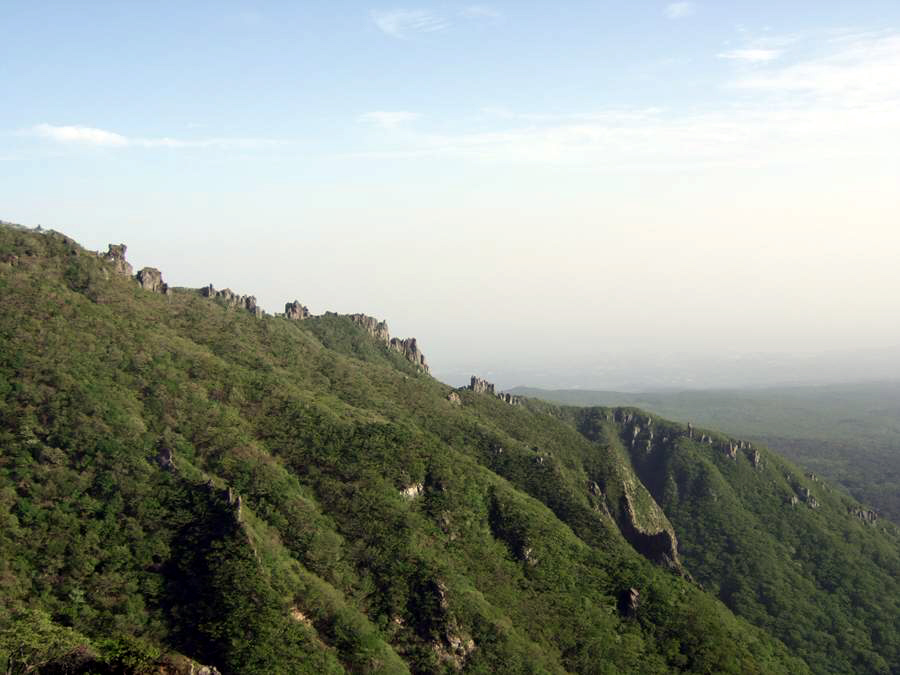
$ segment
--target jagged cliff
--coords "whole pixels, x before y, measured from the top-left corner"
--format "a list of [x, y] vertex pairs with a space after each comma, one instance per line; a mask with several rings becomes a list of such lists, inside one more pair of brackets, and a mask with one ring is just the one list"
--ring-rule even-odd
[[[386, 322], [361, 313], [345, 315], [340, 315], [333, 312], [326, 312], [324, 316], [343, 316], [360, 326], [373, 338], [389, 349], [400, 354], [407, 360], [426, 373], [430, 371], [426, 358], [419, 347], [416, 338], [392, 338]], [[257, 318], [263, 318], [266, 314], [257, 304], [256, 296], [238, 294], [227, 288], [219, 290], [210, 284], [198, 290], [203, 297], [213, 299], [229, 307], [245, 310]], [[114, 273], [126, 277], [132, 277], [133, 269], [126, 259], [127, 248], [125, 244], [110, 244], [107, 253], [97, 255], [110, 264]], [[162, 274], [157, 268], [145, 267], [133, 276], [143, 290], [166, 295], [172, 291], [163, 280]], [[285, 312], [279, 315], [291, 320], [304, 320], [316, 317], [303, 305], [297, 300], [285, 304]]]

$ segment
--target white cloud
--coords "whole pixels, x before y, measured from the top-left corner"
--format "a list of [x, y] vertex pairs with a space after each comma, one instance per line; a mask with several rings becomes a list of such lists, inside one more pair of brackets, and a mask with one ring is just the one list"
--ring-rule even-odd
[[469, 5], [461, 10], [460, 13], [463, 17], [475, 19], [481, 18], [490, 19], [496, 19], [501, 17], [501, 12], [493, 7], [486, 5]]
[[771, 68], [743, 77], [734, 83], [736, 87], [761, 94], [789, 94], [795, 96], [805, 95], [838, 107], [877, 105], [883, 106], [896, 105], [900, 99], [900, 34], [881, 35], [858, 35], [836, 38], [830, 42], [832, 52], [776, 68]]
[[63, 143], [81, 143], [91, 145], [112, 146], [121, 147], [129, 144], [128, 139], [119, 134], [101, 129], [76, 125], [68, 126], [55, 126], [47, 124], [40, 124], [33, 127], [33, 134]]
[[404, 39], [415, 33], [430, 33], [440, 31], [448, 27], [449, 22], [440, 15], [427, 10], [415, 9], [413, 10], [401, 10], [373, 11], [371, 16], [377, 27], [386, 34], [392, 37]]
[[272, 139], [245, 138], [214, 138], [191, 140], [166, 137], [156, 138], [131, 138], [115, 132], [97, 128], [78, 125], [66, 125], [58, 126], [44, 123], [36, 125], [30, 129], [29, 134], [64, 144], [110, 147], [171, 148], [223, 148], [252, 149], [280, 144], [280, 142]]
[[373, 111], [365, 113], [360, 116], [360, 120], [364, 122], [371, 123], [386, 129], [393, 129], [416, 120], [421, 116], [418, 113], [406, 111]]
[[673, 2], [666, 6], [664, 11], [666, 16], [671, 19], [681, 19], [694, 14], [696, 10], [695, 4], [691, 2]]
[[717, 54], [719, 58], [723, 59], [739, 61], [751, 63], [764, 63], [776, 60], [782, 55], [782, 51], [774, 49], [750, 48], [746, 49], [735, 49]]
[[759, 71], [735, 79], [732, 90], [748, 94], [700, 111], [678, 111], [649, 108], [621, 108], [550, 115], [495, 108], [482, 108], [477, 131], [463, 128], [455, 132], [431, 132], [422, 124], [390, 139], [390, 145], [367, 157], [448, 157], [490, 162], [556, 164], [615, 170], [687, 170], [712, 167], [820, 166], [837, 161], [893, 162], [900, 151], [900, 33], [823, 41], [811, 47], [819, 55], [791, 63], [763, 62]]

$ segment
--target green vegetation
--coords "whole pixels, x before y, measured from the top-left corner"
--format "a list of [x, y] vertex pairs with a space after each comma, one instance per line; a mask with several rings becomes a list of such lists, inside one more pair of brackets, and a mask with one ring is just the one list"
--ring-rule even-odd
[[893, 382], [767, 388], [761, 389], [643, 393], [636, 394], [611, 391], [516, 389], [515, 393], [569, 405], [635, 406], [674, 420], [693, 423], [717, 429], [766, 445], [810, 470], [842, 486], [858, 500], [879, 510], [882, 516], [900, 524], [900, 383]]
[[[167, 296], [146, 292], [64, 236], [0, 226], [0, 662], [14, 672], [140, 672], [187, 656], [230, 673], [428, 672], [739, 673], [890, 672], [897, 669], [897, 536], [847, 515], [852, 499], [812, 484], [822, 508], [784, 507], [790, 466], [766, 452], [766, 472], [722, 462], [711, 449], [678, 440], [679, 425], [656, 421], [671, 433], [648, 464], [626, 442], [629, 425], [538, 402], [513, 407], [487, 395], [461, 392], [459, 405], [447, 400], [450, 389], [371, 340], [350, 320], [332, 315], [297, 322], [275, 317], [257, 318], [182, 288]], [[635, 551], [641, 536], [668, 540], [672, 529], [682, 542], [683, 564], [657, 565]], [[636, 607], [628, 604], [629, 588], [639, 591]]]

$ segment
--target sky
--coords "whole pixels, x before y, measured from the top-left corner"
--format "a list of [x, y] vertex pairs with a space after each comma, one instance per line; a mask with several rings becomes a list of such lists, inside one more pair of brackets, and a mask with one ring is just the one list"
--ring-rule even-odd
[[773, 384], [792, 357], [811, 364], [838, 353], [851, 380], [855, 354], [866, 354], [867, 373], [900, 374], [900, 24], [900, 2], [889, 1], [607, 2], [375, 3], [359, 2], [57, 2], [0, 0], [0, 219], [62, 231], [93, 250], [124, 241], [133, 265], [159, 267], [170, 285], [227, 287], [253, 295], [272, 313], [296, 297], [313, 311], [363, 312], [388, 320], [393, 335], [417, 337], [437, 376], [456, 385], [473, 372], [494, 377], [499, 385], [624, 386], [627, 371], [661, 385], [748, 380], [748, 363], [765, 362]]

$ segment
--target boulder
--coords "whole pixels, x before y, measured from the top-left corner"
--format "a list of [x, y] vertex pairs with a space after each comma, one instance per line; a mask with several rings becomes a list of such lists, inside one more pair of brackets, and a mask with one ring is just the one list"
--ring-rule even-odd
[[157, 293], [168, 294], [169, 290], [167, 284], [163, 282], [162, 275], [158, 269], [149, 267], [145, 267], [137, 273], [136, 278], [138, 282], [144, 290]]

